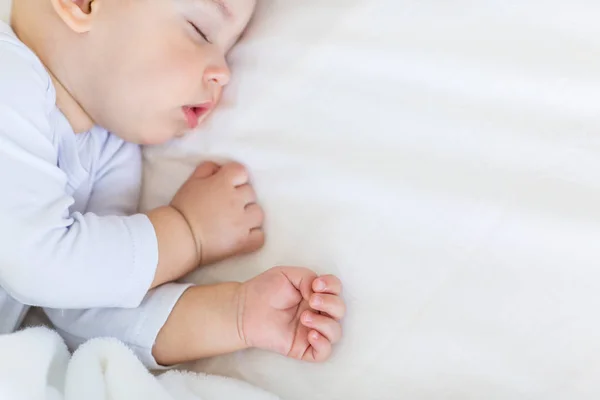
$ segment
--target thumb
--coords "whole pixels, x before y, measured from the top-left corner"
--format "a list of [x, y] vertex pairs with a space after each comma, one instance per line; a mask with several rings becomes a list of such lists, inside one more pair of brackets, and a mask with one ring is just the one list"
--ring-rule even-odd
[[192, 176], [195, 178], [202, 179], [207, 178], [213, 175], [220, 169], [219, 165], [213, 162], [209, 161], [205, 162], [204, 162], [197, 167]]
[[312, 293], [312, 284], [314, 280], [318, 277], [316, 273], [310, 269], [297, 267], [280, 267], [281, 273], [285, 275], [290, 282], [301, 294], [304, 300], [309, 301], [310, 297]]

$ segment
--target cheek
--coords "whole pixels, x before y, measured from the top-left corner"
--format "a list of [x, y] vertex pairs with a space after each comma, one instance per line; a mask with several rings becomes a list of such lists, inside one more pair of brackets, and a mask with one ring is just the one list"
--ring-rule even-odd
[[144, 90], [146, 98], [154, 98], [157, 106], [161, 107], [163, 112], [168, 109], [178, 108], [184, 105], [189, 104], [197, 100], [197, 97], [202, 87], [202, 74], [198, 66], [193, 64], [190, 56], [173, 55], [170, 59], [157, 60], [156, 64], [149, 69], [147, 75], [143, 77], [142, 84], [146, 86]]
[[128, 52], [122, 56], [127, 60], [127, 66], [122, 69], [121, 82], [135, 91], [133, 96], [149, 99], [154, 98], [158, 100], [153, 102], [160, 104], [177, 101], [193, 83], [189, 82], [190, 58], [190, 49], [188, 44], [182, 42], [182, 38], [175, 34], [165, 32], [162, 36], [154, 37], [150, 40], [142, 41], [127, 46]]
[[175, 100], [182, 95], [182, 91], [189, 85], [181, 71], [180, 65], [167, 58], [162, 60], [157, 60], [154, 62], [141, 65], [136, 73], [132, 73], [131, 83], [135, 83], [136, 95], [148, 99], [156, 99], [155, 103], [167, 102]]

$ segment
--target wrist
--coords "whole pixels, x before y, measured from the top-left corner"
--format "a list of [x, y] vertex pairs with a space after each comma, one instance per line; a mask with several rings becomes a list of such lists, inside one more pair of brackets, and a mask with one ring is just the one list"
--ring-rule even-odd
[[246, 285], [237, 283], [234, 294], [234, 301], [236, 313], [235, 314], [236, 328], [238, 336], [240, 346], [242, 346], [246, 349], [252, 347], [251, 341], [247, 336], [245, 331], [244, 318], [247, 291], [246, 290]]
[[193, 246], [189, 247], [194, 250], [195, 258], [195, 265], [199, 267], [202, 263], [202, 245], [193, 228], [189, 220], [183, 211], [178, 207], [171, 204], [167, 207], [175, 218], [179, 219], [180, 223], [184, 226], [188, 236]]
[[183, 220], [181, 215], [172, 207], [164, 206], [150, 211], [146, 213], [154, 228], [157, 240], [159, 260], [156, 270], [152, 288], [156, 287], [162, 284], [176, 280], [182, 277], [197, 267], [197, 255], [194, 241], [191, 237], [187, 223]]
[[244, 316], [246, 292], [246, 288], [244, 284], [235, 282], [230, 285], [233, 291], [233, 305], [234, 309], [232, 309], [237, 338], [237, 345], [240, 350], [243, 350], [251, 348], [250, 342], [247, 337], [244, 330]]
[[162, 365], [172, 365], [230, 353], [248, 348], [238, 328], [239, 304], [239, 283], [225, 283], [216, 285], [191, 287], [183, 294], [157, 337], [153, 350], [153, 354], [157, 362]]

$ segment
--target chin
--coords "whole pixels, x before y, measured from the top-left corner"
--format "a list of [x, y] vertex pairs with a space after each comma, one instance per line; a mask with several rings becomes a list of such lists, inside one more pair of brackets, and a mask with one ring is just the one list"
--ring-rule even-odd
[[137, 139], [136, 143], [140, 145], [151, 146], [159, 145], [164, 144], [180, 136], [180, 132], [172, 129], [166, 129], [158, 130], [154, 129], [147, 129], [141, 133], [143, 134], [137, 136]]

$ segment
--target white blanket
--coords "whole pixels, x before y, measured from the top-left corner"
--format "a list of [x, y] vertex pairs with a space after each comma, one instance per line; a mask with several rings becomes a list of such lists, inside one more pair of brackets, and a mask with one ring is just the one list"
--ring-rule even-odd
[[248, 400], [276, 400], [277, 398], [247, 384], [227, 378], [200, 374], [171, 371], [156, 377], [148, 372], [130, 350], [119, 342], [108, 339], [97, 339], [89, 342], [76, 351], [72, 358], [64, 343], [56, 333], [45, 328], [33, 328], [9, 335], [0, 335], [0, 399], [6, 400], [219, 400], [243, 399]]
[[318, 366], [301, 364], [254, 350], [197, 364], [195, 368], [242, 378], [289, 399], [600, 399], [600, 52], [600, 2], [589, 0], [300, 0], [262, 0], [255, 24], [230, 58], [235, 76], [222, 108], [202, 131], [180, 142], [148, 150], [144, 207], [166, 203], [200, 159], [235, 159], [248, 164], [267, 216], [268, 245], [260, 254], [229, 261], [196, 274], [191, 279], [202, 282], [247, 278], [276, 264], [302, 265], [337, 274], [345, 281], [349, 313], [345, 323], [345, 337], [330, 363]]

